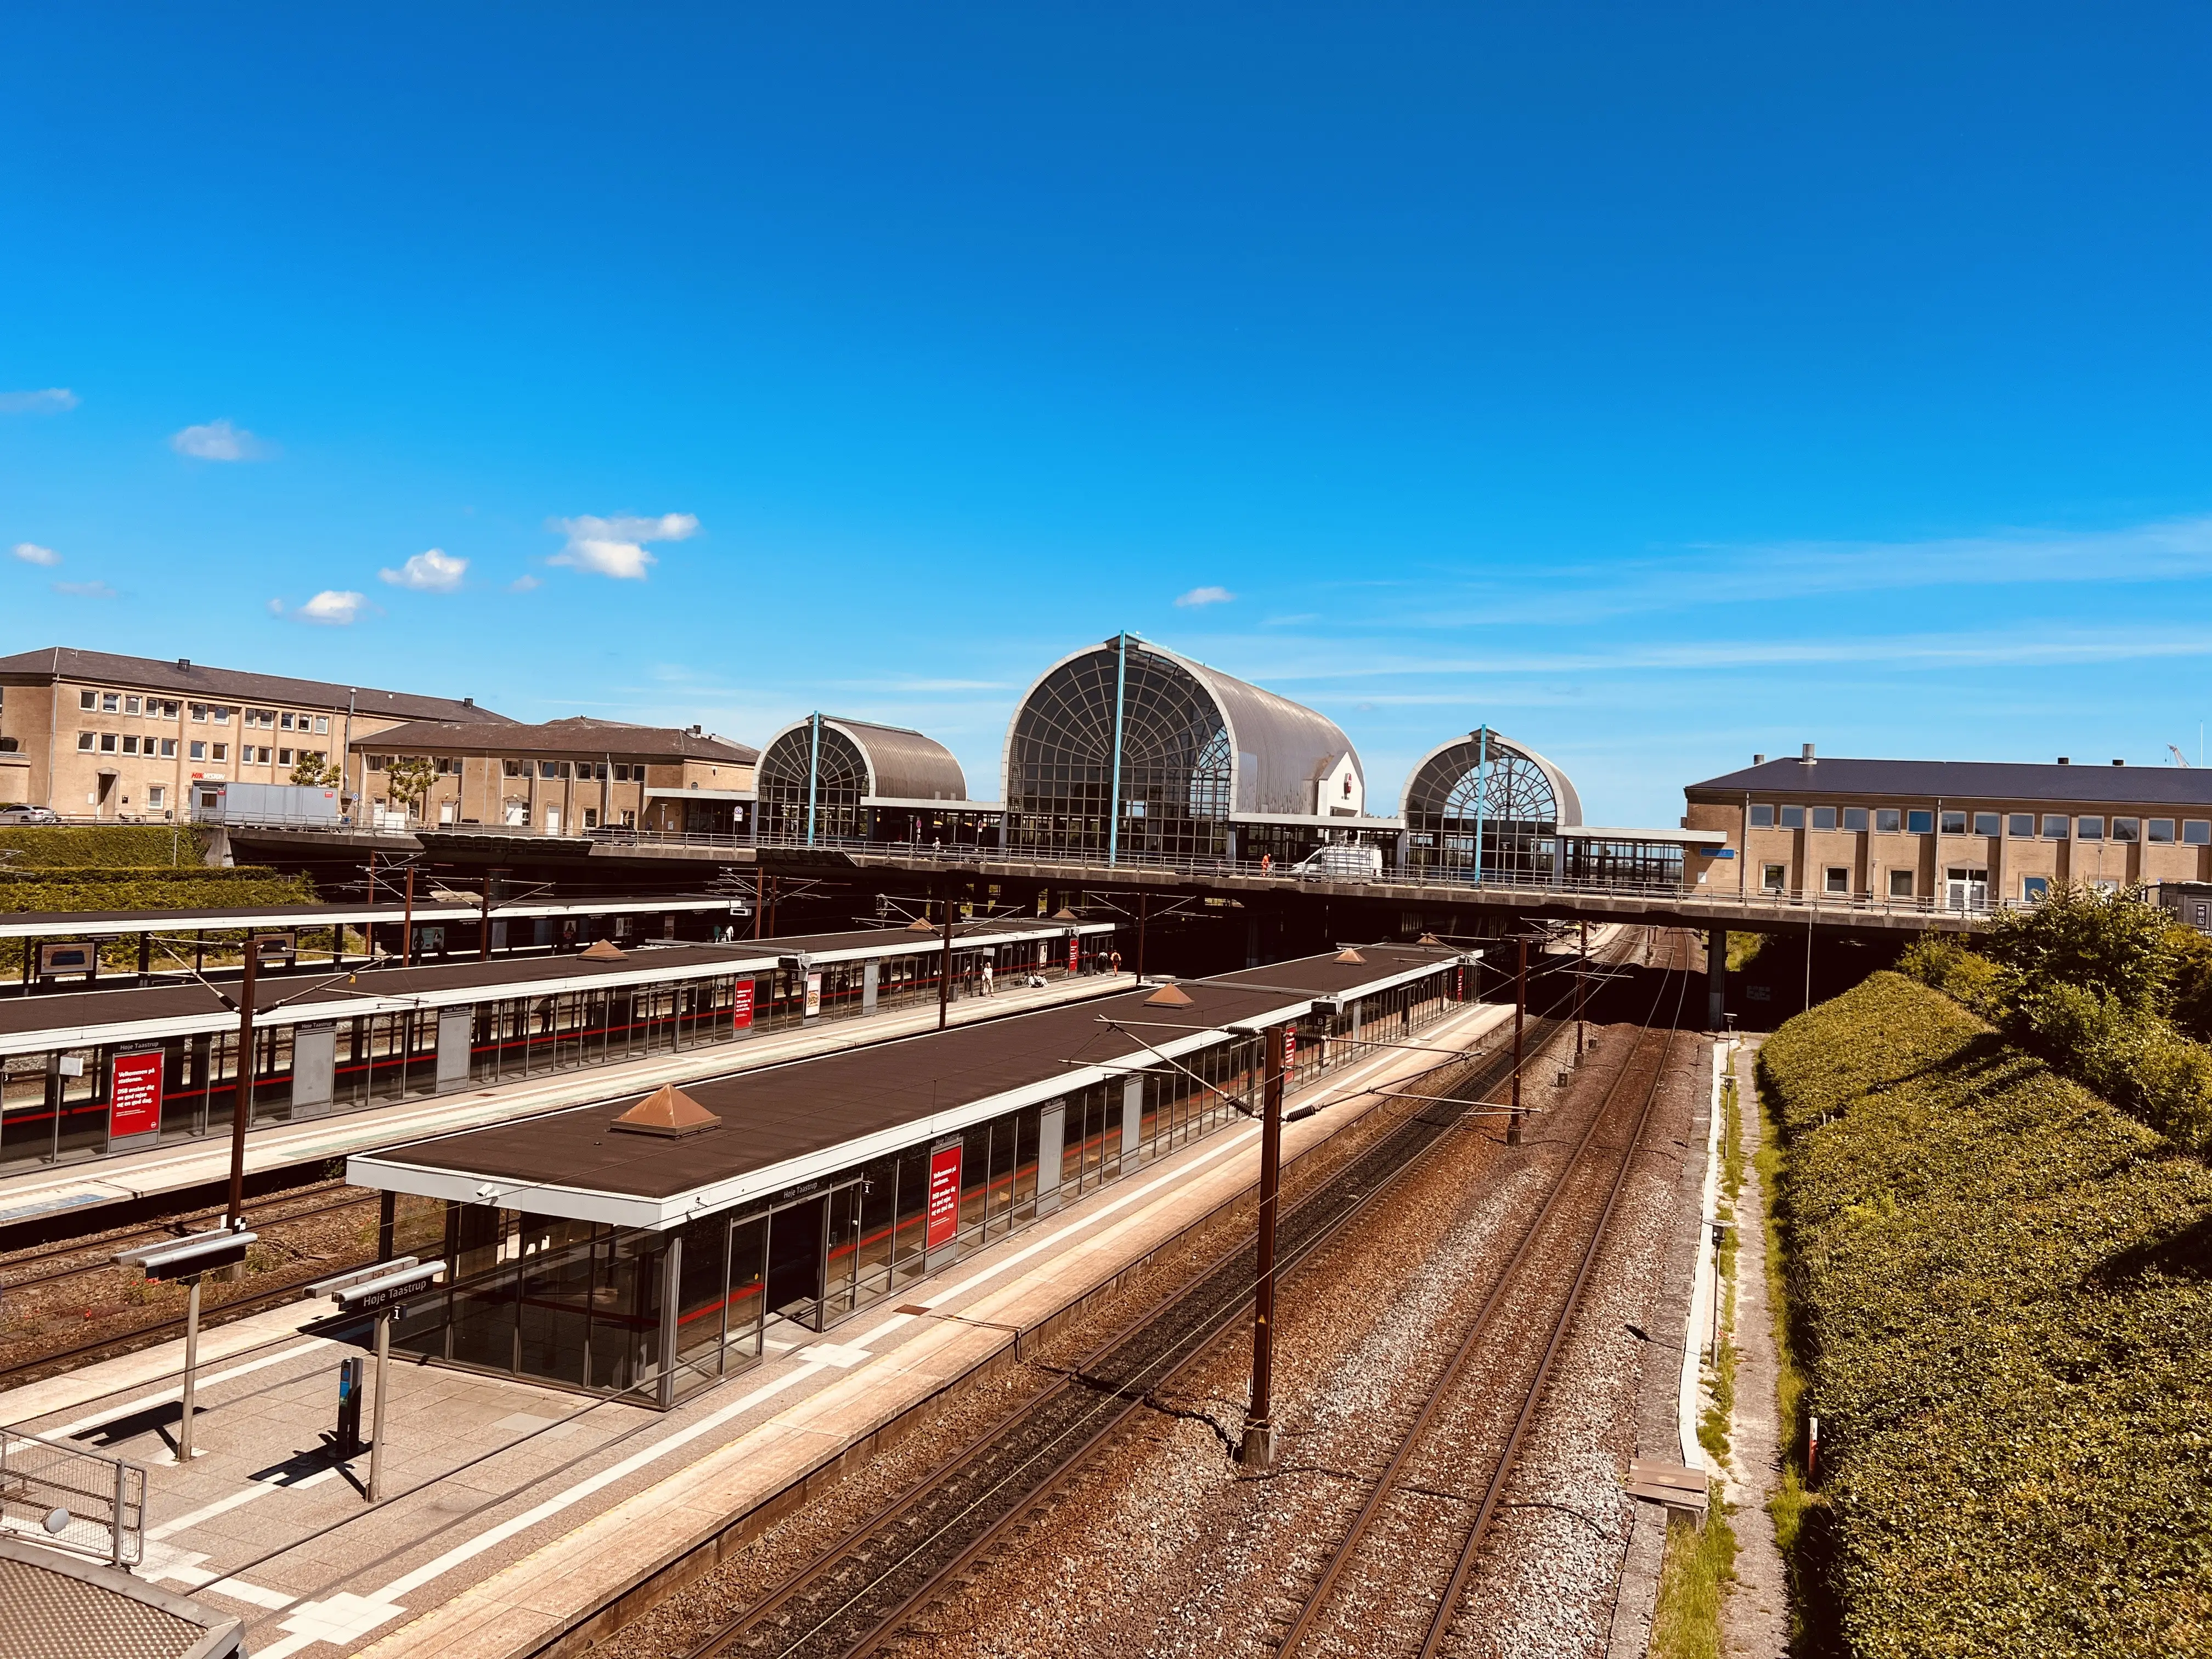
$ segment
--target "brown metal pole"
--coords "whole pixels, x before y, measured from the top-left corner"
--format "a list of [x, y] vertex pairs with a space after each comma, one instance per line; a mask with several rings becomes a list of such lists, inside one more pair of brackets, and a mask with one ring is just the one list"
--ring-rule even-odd
[[246, 935], [244, 970], [240, 1002], [239, 1043], [226, 1224], [234, 1230], [242, 1225], [245, 1139], [250, 1119], [254, 1066], [254, 1022], [258, 954], [252, 934]]
[[404, 898], [401, 965], [404, 969], [411, 965], [412, 933], [411, 921], [416, 869], [410, 864], [405, 872]]
[[378, 1261], [386, 1261], [392, 1260], [395, 1252], [396, 1215], [396, 1192], [387, 1188], [380, 1193], [380, 1210], [378, 1225]]
[[953, 908], [951, 884], [948, 881], [943, 884], [945, 913], [944, 916], [939, 981], [939, 1030], [945, 1029], [948, 1021], [949, 995], [952, 961], [952, 921]]
[[757, 863], [756, 872], [755, 940], [762, 938], [765, 918], [765, 880], [763, 869]]
[[491, 946], [491, 930], [492, 878], [488, 872], [483, 879], [483, 885], [478, 960], [489, 961]]
[[1144, 977], [1146, 968], [1146, 926], [1148, 909], [1148, 895], [1139, 894], [1139, 925], [1136, 958], [1136, 976], [1140, 980]]
[[1288, 1027], [1268, 1026], [1263, 1033], [1266, 1054], [1255, 1296], [1254, 1356], [1250, 1401], [1237, 1458], [1247, 1468], [1271, 1467], [1275, 1451], [1276, 1432], [1272, 1416], [1272, 1352], [1275, 1315], [1276, 1237], [1279, 1196], [1280, 1148], [1285, 1083], [1284, 1055]]
[[1580, 952], [1577, 963], [1576, 987], [1577, 1057], [1580, 1057], [1584, 1051], [1584, 1003], [1589, 944], [1587, 920], [1580, 923], [1581, 933]]
[[1523, 1027], [1527, 998], [1528, 941], [1525, 933], [1516, 939], [1518, 955], [1513, 1037], [1513, 1065], [1511, 1085], [1511, 1108], [1507, 1129], [1506, 1144], [1512, 1146], [1522, 1143]]

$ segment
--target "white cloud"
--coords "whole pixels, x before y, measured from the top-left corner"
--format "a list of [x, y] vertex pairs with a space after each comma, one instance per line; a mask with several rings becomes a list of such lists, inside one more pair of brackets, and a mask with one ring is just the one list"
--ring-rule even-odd
[[409, 558], [399, 569], [385, 568], [380, 571], [380, 580], [388, 584], [422, 592], [450, 592], [459, 589], [470, 561], [446, 554], [442, 550], [433, 548]]
[[540, 579], [534, 575], [526, 574], [508, 584], [508, 592], [520, 593], [527, 592], [535, 589], [540, 586]]
[[28, 542], [16, 544], [12, 550], [15, 558], [26, 562], [43, 567], [53, 567], [62, 562], [62, 556], [52, 549]]
[[295, 609], [289, 609], [281, 599], [270, 599], [269, 608], [273, 615], [289, 616], [298, 621], [318, 625], [341, 626], [350, 625], [370, 608], [363, 592], [325, 589]]
[[64, 386], [46, 389], [0, 393], [0, 414], [31, 413], [35, 414], [61, 412], [74, 409], [82, 401], [72, 391]]
[[700, 524], [695, 515], [672, 513], [655, 518], [623, 516], [605, 519], [588, 515], [549, 521], [549, 527], [567, 535], [565, 546], [548, 562], [552, 564], [618, 579], [645, 580], [647, 568], [658, 561], [644, 547], [647, 542], [684, 541], [696, 532]]
[[1206, 586], [1194, 588], [1176, 599], [1173, 603], [1177, 607], [1198, 607], [1232, 601], [1236, 596], [1224, 587], [1218, 586]]
[[226, 417], [204, 424], [186, 427], [171, 436], [170, 446], [180, 454], [205, 460], [231, 462], [264, 459], [270, 452], [269, 446], [248, 430], [235, 426]]
[[103, 599], [111, 599], [118, 597], [117, 592], [103, 581], [93, 580], [85, 582], [56, 582], [52, 585], [54, 592], [64, 595]]

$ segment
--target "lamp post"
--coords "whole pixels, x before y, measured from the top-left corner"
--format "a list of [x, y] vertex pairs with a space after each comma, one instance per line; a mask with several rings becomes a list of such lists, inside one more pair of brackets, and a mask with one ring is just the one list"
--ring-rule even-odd
[[1265, 1077], [1255, 1291], [1254, 1358], [1250, 1399], [1237, 1460], [1248, 1468], [1263, 1468], [1273, 1465], [1277, 1436], [1272, 1413], [1272, 1357], [1275, 1307], [1276, 1237], [1279, 1198], [1280, 1150], [1285, 1085], [1285, 1052], [1291, 1027], [1274, 1024], [1263, 1030]]
[[250, 1122], [254, 1065], [253, 1048], [258, 939], [248, 933], [239, 1005], [240, 1021], [226, 1224], [234, 1230], [241, 1226], [246, 1134]]
[[1523, 1046], [1523, 1024], [1527, 1002], [1528, 938], [1525, 933], [1516, 937], [1517, 959], [1510, 1103], [1506, 1143], [1510, 1146], [1522, 1144], [1522, 1125]]

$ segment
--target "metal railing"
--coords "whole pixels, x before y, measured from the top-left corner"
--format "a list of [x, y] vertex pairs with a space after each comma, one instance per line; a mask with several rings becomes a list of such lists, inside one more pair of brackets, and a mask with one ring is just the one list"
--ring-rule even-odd
[[0, 1521], [19, 1533], [51, 1539], [54, 1543], [128, 1570], [143, 1559], [147, 1472], [143, 1466], [17, 1431], [0, 1428]]

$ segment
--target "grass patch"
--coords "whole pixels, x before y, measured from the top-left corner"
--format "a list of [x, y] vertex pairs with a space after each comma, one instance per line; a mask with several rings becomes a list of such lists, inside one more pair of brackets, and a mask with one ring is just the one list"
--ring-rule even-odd
[[1708, 1512], [1702, 1525], [1679, 1513], [1669, 1517], [1650, 1651], [1654, 1659], [1718, 1659], [1723, 1651], [1721, 1612], [1733, 1577], [1737, 1544], [1722, 1504], [1718, 1482], [1712, 1486]]

